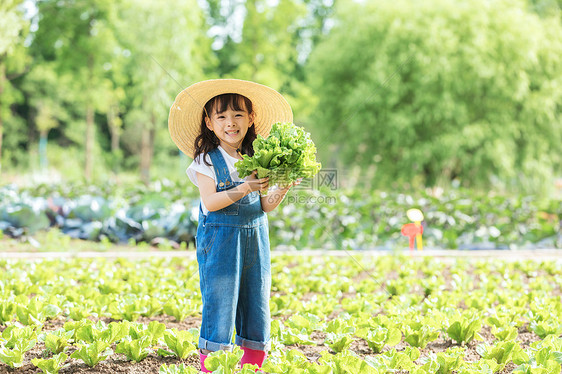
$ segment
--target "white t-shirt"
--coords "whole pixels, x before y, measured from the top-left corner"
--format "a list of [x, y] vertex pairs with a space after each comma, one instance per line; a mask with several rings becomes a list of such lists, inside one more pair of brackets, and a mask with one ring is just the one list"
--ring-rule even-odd
[[[206, 165], [203, 161], [203, 155], [199, 155], [189, 166], [186, 171], [187, 174], [192, 183], [198, 186], [197, 179], [197, 174], [198, 172], [211, 178], [216, 182], [216, 176], [215, 171], [212, 165], [212, 161], [209, 155], [205, 153], [206, 159], [211, 166]], [[230, 156], [220, 145], [218, 147], [226, 163], [231, 178], [233, 182], [243, 182], [246, 178], [241, 179], [238, 174], [236, 167], [233, 165], [240, 159]], [[201, 203], [203, 214], [207, 215], [208, 211], [201, 200]]]

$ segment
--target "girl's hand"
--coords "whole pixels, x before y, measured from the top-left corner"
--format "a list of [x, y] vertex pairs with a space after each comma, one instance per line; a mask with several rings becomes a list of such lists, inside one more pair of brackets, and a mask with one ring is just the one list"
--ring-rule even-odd
[[282, 191], [288, 191], [291, 187], [299, 185], [301, 183], [303, 178], [299, 178], [294, 182], [285, 187], [281, 188]]
[[269, 188], [269, 177], [258, 179], [257, 176], [257, 171], [255, 171], [247, 178], [245, 183], [247, 183], [249, 187], [250, 192], [259, 191], [263, 191]]

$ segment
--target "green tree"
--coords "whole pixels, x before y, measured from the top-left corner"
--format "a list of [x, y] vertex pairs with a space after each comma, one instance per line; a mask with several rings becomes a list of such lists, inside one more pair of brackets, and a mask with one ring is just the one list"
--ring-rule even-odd
[[[102, 83], [106, 90], [103, 100], [103, 104], [107, 126], [106, 139], [109, 134], [108, 147], [102, 139], [102, 149], [110, 152], [105, 152], [107, 165], [108, 163], [114, 173], [118, 173], [121, 169], [124, 158], [124, 153], [121, 147], [121, 136], [123, 133], [123, 117], [125, 113], [127, 99], [126, 94], [126, 89], [130, 82], [130, 78], [127, 74], [127, 66], [129, 62], [130, 52], [117, 43], [111, 61], [107, 63], [103, 77]], [[113, 22], [111, 27], [116, 28], [118, 23]], [[114, 31], [118, 35], [119, 29]]]
[[123, 156], [120, 144], [120, 139], [123, 132], [122, 107], [122, 103], [125, 97], [125, 89], [121, 86], [116, 86], [107, 97], [107, 123], [110, 134], [110, 140], [111, 158], [110, 162], [114, 172], [119, 172]]
[[119, 10], [119, 20], [115, 24], [116, 34], [122, 49], [127, 57], [124, 63], [124, 70], [129, 82], [125, 92], [128, 99], [127, 112], [124, 116], [124, 144], [129, 150], [140, 156], [141, 179], [147, 183], [150, 179], [150, 171], [155, 147], [176, 153], [177, 149], [170, 140], [166, 124], [170, 106], [178, 92], [189, 85], [204, 78], [203, 67], [212, 67], [211, 41], [205, 34], [203, 14], [196, 0], [175, 0], [166, 2], [165, 6], [152, 0], [122, 0]]
[[532, 186], [540, 185], [560, 171], [562, 152], [562, 28], [558, 19], [551, 17], [541, 18], [525, 9], [527, 5], [521, 1], [449, 0], [414, 1], [400, 0], [392, 2], [374, 1], [337, 8], [334, 29], [312, 54], [309, 73], [311, 84], [320, 97], [316, 118], [316, 131], [323, 136], [318, 145], [326, 165], [335, 166], [336, 160], [325, 161], [331, 153], [343, 164], [375, 168], [374, 179], [382, 185], [395, 181], [411, 181], [431, 185], [457, 178], [466, 185], [487, 185], [495, 178], [507, 184], [523, 180], [532, 182]]
[[245, 0], [245, 16], [242, 31], [242, 39], [237, 48], [238, 65], [231, 74], [236, 77], [242, 77], [254, 81], [262, 82], [275, 87], [281, 87], [284, 79], [287, 79], [286, 73], [291, 72], [294, 68], [298, 56], [296, 34], [288, 31], [299, 23], [304, 16], [306, 10], [303, 3], [287, 0], [281, 1], [275, 6], [267, 6], [263, 0]]
[[320, 38], [331, 13], [333, 1], [324, 0], [284, 0], [274, 3], [262, 0], [247, 0], [243, 2], [230, 2], [222, 0], [208, 0], [206, 8], [210, 32], [214, 39], [213, 50], [219, 60], [215, 76], [236, 78], [256, 81], [278, 89], [288, 98], [296, 117], [295, 122], [304, 121], [310, 113], [315, 97], [305, 83], [304, 70], [308, 55]]
[[29, 24], [23, 17], [23, 1], [9, 0], [4, 0], [0, 5], [0, 110], [0, 176], [2, 172], [2, 166], [4, 127], [5, 122], [10, 121], [9, 124], [18, 123], [17, 119], [12, 118], [11, 105], [21, 99], [20, 95], [13, 89], [11, 81], [20, 75], [25, 71], [25, 67], [27, 60], [27, 55], [23, 47], [23, 41], [27, 33]]
[[528, 0], [529, 6], [531, 10], [544, 17], [562, 17], [562, 0]]
[[76, 102], [75, 97], [78, 96], [73, 85], [73, 78], [70, 74], [62, 75], [56, 71], [54, 63], [45, 63], [35, 65], [26, 75], [24, 81], [21, 86], [22, 91], [27, 99], [27, 104], [29, 108], [29, 118], [32, 123], [39, 134], [39, 150], [40, 164], [41, 168], [45, 168], [48, 164], [47, 159], [47, 145], [48, 135], [51, 130], [58, 127], [63, 123], [68, 123], [74, 120], [73, 108], [82, 105], [81, 101]]
[[96, 143], [95, 112], [107, 112], [106, 102], [105, 98], [108, 93], [108, 86], [104, 80], [104, 73], [113, 56], [116, 45], [111, 26], [115, 15], [115, 3], [110, 0], [45, 0], [38, 3], [38, 29], [35, 34], [31, 47], [33, 55], [38, 59], [38, 64], [42, 61], [55, 62], [60, 75], [71, 74], [82, 99], [85, 123], [84, 140], [85, 153], [84, 166], [84, 175], [87, 181], [92, 178], [94, 166], [94, 150]]

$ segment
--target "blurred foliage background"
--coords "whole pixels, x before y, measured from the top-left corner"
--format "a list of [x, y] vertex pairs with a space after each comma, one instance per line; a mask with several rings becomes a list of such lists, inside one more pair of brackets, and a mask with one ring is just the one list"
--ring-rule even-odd
[[180, 154], [167, 133], [167, 114], [176, 94], [191, 84], [204, 79], [232, 77], [257, 81], [279, 90], [292, 105], [296, 123], [312, 132], [324, 168], [337, 168], [342, 182], [374, 188], [385, 188], [458, 185], [483, 190], [491, 188], [541, 194], [556, 193], [562, 170], [562, 0], [363, 0], [253, 0], [237, 1], [215, 0], [1, 0], [0, 13], [0, 184], [30, 180], [40, 175], [48, 181], [77, 181], [98, 182], [140, 178], [144, 183], [157, 178], [183, 179], [190, 159]]

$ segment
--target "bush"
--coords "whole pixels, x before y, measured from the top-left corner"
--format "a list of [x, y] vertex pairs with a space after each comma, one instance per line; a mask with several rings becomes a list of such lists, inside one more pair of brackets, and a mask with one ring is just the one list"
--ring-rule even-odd
[[373, 178], [381, 187], [392, 181], [416, 181], [425, 186], [458, 179], [466, 186], [487, 186], [492, 179], [499, 184], [519, 186], [523, 179], [528, 190], [553, 186], [552, 176], [561, 173], [562, 145], [562, 26], [558, 17], [540, 18], [521, 1], [453, 0], [399, 1], [370, 1], [360, 4], [347, 4], [337, 9], [335, 26], [311, 56], [309, 74], [312, 85], [319, 97], [315, 130], [327, 140], [317, 143], [324, 166], [355, 165], [375, 167]]

